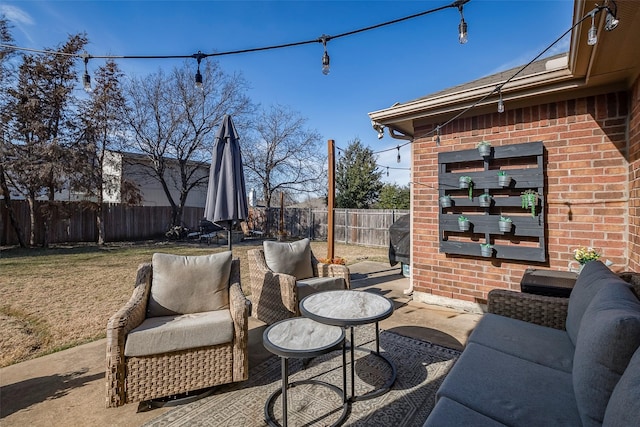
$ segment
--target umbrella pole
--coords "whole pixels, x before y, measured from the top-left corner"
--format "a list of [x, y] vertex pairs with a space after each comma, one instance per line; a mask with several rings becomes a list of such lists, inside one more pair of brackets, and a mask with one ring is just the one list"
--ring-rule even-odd
[[234, 221], [230, 220], [228, 226], [228, 250], [231, 251], [232, 251], [232, 226], [233, 222]]

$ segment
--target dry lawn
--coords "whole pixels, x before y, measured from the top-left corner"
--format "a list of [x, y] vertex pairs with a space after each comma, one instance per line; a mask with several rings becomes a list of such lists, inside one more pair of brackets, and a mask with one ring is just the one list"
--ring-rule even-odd
[[[112, 244], [102, 248], [90, 245], [78, 245], [48, 249], [8, 249], [0, 251], [0, 356], [1, 367], [105, 337], [107, 321], [131, 296], [138, 264], [150, 261], [153, 252], [161, 252], [186, 255], [198, 255], [219, 252], [228, 249], [223, 245], [204, 245], [193, 243], [156, 242], [141, 244]], [[363, 260], [388, 262], [387, 249], [335, 244], [335, 254], [346, 259], [348, 265]], [[246, 251], [261, 245], [260, 241], [247, 241], [233, 246], [234, 256], [241, 258], [241, 279], [244, 290], [249, 294], [249, 280]], [[327, 244], [323, 242], [312, 242], [312, 248], [317, 257], [326, 257]]]

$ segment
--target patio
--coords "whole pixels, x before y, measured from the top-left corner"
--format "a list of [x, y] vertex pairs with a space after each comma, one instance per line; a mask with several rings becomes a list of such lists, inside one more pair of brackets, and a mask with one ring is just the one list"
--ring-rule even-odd
[[[160, 408], [145, 412], [136, 412], [139, 405], [131, 404], [118, 408], [105, 409], [105, 385], [104, 372], [106, 339], [98, 341], [4, 368], [0, 372], [2, 419], [3, 426], [34, 425], [92, 425], [139, 426], [159, 416], [173, 408]], [[409, 279], [402, 276], [399, 268], [391, 268], [385, 263], [366, 261], [350, 266], [353, 288], [380, 293], [393, 300], [395, 307], [393, 315], [381, 323], [382, 329], [455, 349], [462, 349], [469, 334], [480, 319], [480, 315], [412, 301], [403, 291], [408, 287]], [[249, 366], [254, 366], [273, 356], [262, 347], [262, 334], [265, 328], [263, 323], [251, 318], [249, 336]]]

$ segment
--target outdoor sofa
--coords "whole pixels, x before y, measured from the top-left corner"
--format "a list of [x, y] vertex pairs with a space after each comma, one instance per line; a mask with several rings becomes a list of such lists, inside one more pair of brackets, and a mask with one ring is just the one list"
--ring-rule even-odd
[[[466, 347], [437, 392], [435, 407], [423, 426], [528, 426], [640, 426], [640, 304], [637, 284], [630, 285], [598, 260], [586, 264], [578, 278], [569, 298], [550, 297], [503, 290], [492, 290], [488, 297], [488, 310], [470, 336]], [[627, 279], [635, 281], [637, 276], [627, 275]]]

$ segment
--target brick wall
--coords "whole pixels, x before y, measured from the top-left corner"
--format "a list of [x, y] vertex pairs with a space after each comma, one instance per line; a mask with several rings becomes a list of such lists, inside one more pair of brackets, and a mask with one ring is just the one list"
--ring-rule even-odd
[[[439, 147], [432, 136], [419, 138], [434, 128], [430, 125], [421, 127], [417, 123], [413, 148], [413, 252], [411, 264], [415, 292], [467, 301], [485, 303], [488, 292], [494, 288], [519, 289], [520, 278], [527, 267], [566, 270], [576, 246], [593, 246], [602, 252], [603, 258], [612, 261], [614, 271], [636, 268], [640, 261], [635, 255], [640, 244], [640, 225], [637, 221], [640, 202], [640, 110], [638, 104], [639, 89], [637, 83], [633, 92], [620, 92], [516, 109], [498, 113], [460, 119], [442, 129]], [[546, 209], [548, 262], [536, 263], [468, 257], [448, 256], [438, 252], [438, 185], [437, 156], [440, 152], [475, 148], [480, 140], [490, 141], [493, 146], [543, 141], [546, 151]], [[632, 115], [631, 147], [627, 144], [628, 118]], [[629, 195], [630, 176], [634, 188], [632, 205], [634, 210], [630, 212]], [[629, 154], [630, 147], [634, 157], [630, 169]]]
[[629, 169], [629, 216], [628, 259], [628, 269], [633, 271], [640, 272], [640, 78], [638, 78], [635, 83], [630, 93], [629, 140], [629, 158], [630, 162]]

